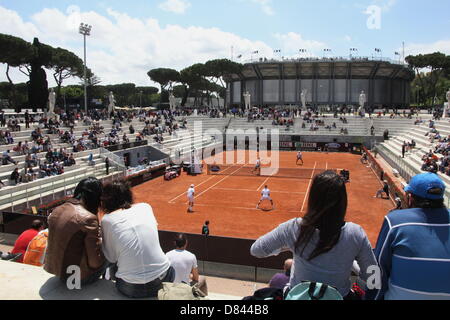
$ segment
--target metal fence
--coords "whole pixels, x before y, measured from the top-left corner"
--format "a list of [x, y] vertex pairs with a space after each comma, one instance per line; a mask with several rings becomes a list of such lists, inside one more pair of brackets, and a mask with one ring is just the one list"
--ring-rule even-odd
[[110, 162], [111, 162], [115, 165], [116, 165], [119, 171], [123, 171], [127, 169], [126, 168], [124, 160], [122, 157], [118, 156], [115, 154], [104, 148], [100, 148], [99, 150], [101, 159], [102, 158], [108, 158]]
[[16, 186], [12, 189], [8, 189], [0, 190], [0, 208], [3, 210], [10, 208], [12, 212], [28, 208], [31, 206], [37, 206], [68, 196], [72, 195], [75, 188], [80, 181], [89, 177], [97, 177], [103, 182], [109, 182], [118, 180], [124, 177], [124, 172], [120, 170], [115, 172], [112, 168], [110, 175], [104, 177], [104, 169], [99, 169], [94, 166], [90, 166], [57, 176], [40, 179], [35, 181]]

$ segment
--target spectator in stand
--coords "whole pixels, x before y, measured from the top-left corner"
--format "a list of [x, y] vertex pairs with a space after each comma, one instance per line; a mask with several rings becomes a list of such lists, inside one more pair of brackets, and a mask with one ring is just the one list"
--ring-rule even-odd
[[48, 240], [48, 229], [44, 229], [37, 234], [30, 242], [24, 255], [23, 263], [38, 266], [43, 266], [44, 264]]
[[31, 127], [29, 125], [30, 121], [30, 116], [28, 110], [25, 112], [25, 122], [27, 130], [29, 128]]
[[[251, 254], [256, 257], [262, 258], [278, 254], [283, 251], [290, 250], [293, 254], [295, 267], [290, 277], [290, 289], [306, 279], [310, 281], [323, 283], [335, 287], [346, 300], [356, 299], [360, 297], [352, 291], [350, 279], [353, 263], [356, 259], [362, 271], [366, 271], [369, 267], [377, 264], [371, 245], [364, 230], [358, 225], [345, 221], [347, 206], [347, 193], [344, 180], [333, 171], [327, 171], [314, 177], [309, 194], [307, 214], [302, 218], [296, 218], [282, 224], [274, 230], [258, 239], [251, 247]], [[359, 275], [365, 282], [369, 275], [363, 272]]]
[[405, 189], [407, 193], [407, 205], [408, 209], [393, 211], [386, 216], [378, 238], [375, 253], [381, 269], [382, 282], [381, 287], [369, 292], [366, 297], [367, 299], [388, 300], [450, 300], [450, 279], [449, 275], [450, 247], [450, 213], [444, 203], [445, 184], [437, 175], [430, 173], [425, 173], [413, 177]]
[[9, 163], [14, 163], [12, 164], [17, 165], [18, 162], [12, 159], [10, 155], [9, 156], [10, 150], [7, 150], [3, 152], [2, 157], [2, 163], [3, 165], [7, 165]]
[[102, 192], [102, 185], [100, 181], [95, 178], [88, 178], [81, 181], [77, 186], [74, 192], [74, 197], [68, 200], [60, 206], [54, 209], [48, 218], [49, 234], [47, 250], [45, 258], [44, 269], [48, 272], [58, 277], [64, 283], [71, 274], [67, 273], [67, 268], [72, 265], [76, 265], [80, 267], [81, 271], [81, 284], [86, 285], [95, 282], [105, 271], [107, 267], [101, 248], [101, 243], [99, 223], [97, 216]]
[[188, 251], [186, 249], [188, 245], [188, 241], [185, 234], [178, 234], [175, 239], [175, 249], [165, 254], [166, 255], [175, 271], [175, 276], [174, 283], [185, 283], [191, 286], [195, 286], [199, 288], [205, 295], [208, 295], [208, 290], [206, 281], [205, 277], [199, 275], [197, 261], [197, 259], [195, 255]]
[[110, 164], [108, 156], [107, 158], [106, 156], [105, 161], [106, 175], [109, 175], [109, 170]]
[[67, 160], [67, 161], [65, 165], [67, 166], [71, 166], [76, 164], [76, 161], [75, 161], [73, 153], [71, 153]]
[[95, 161], [93, 159], [93, 155], [94, 154], [90, 153], [87, 160], [88, 161], [88, 165], [93, 166], [95, 165]]
[[20, 254], [23, 255], [16, 260], [16, 261], [22, 263], [26, 251], [29, 244], [32, 240], [38, 233], [44, 229], [44, 225], [42, 221], [40, 220], [34, 220], [31, 225], [31, 227], [22, 233], [18, 238], [15, 243], [14, 247], [11, 252], [11, 254]]
[[6, 123], [5, 112], [2, 110], [0, 113], [0, 121], [1, 127], [6, 127]]
[[290, 279], [291, 269], [293, 263], [293, 259], [288, 259], [286, 260], [285, 260], [283, 268], [285, 272], [275, 274], [271, 279], [269, 283], [269, 287], [271, 288], [284, 289], [288, 284]]
[[9, 179], [12, 185], [17, 185], [20, 181], [20, 176], [19, 169], [16, 167], [11, 174]]
[[102, 198], [102, 208], [105, 213], [102, 221], [103, 241], [103, 251], [107, 260], [117, 265], [117, 272], [112, 271], [116, 281], [116, 288], [124, 295], [130, 298], [137, 298], [156, 297], [162, 286], [162, 282], [173, 282], [175, 275], [175, 271], [170, 265], [169, 260], [160, 247], [156, 220], [151, 206], [145, 203], [133, 204], [133, 196], [129, 185], [125, 182], [119, 181], [105, 186]]

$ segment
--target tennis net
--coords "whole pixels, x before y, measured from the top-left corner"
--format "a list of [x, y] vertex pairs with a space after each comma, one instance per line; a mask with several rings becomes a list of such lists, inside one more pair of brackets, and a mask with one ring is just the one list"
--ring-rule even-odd
[[282, 178], [305, 179], [310, 179], [314, 176], [318, 174], [322, 173], [326, 171], [332, 171], [337, 172], [337, 169], [309, 168], [277, 168], [263, 167], [259, 170], [255, 170], [254, 166], [232, 165], [212, 165], [208, 164], [207, 167], [207, 174], [210, 175], [242, 176], [252, 176], [271, 177]]

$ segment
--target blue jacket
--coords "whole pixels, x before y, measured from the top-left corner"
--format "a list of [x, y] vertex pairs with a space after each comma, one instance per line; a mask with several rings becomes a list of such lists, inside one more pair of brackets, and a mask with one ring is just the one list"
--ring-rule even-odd
[[386, 216], [378, 239], [375, 254], [381, 269], [382, 283], [381, 289], [369, 291], [366, 298], [370, 299], [403, 300], [429, 300], [450, 299], [450, 214], [448, 209], [423, 209], [415, 208], [395, 211]]

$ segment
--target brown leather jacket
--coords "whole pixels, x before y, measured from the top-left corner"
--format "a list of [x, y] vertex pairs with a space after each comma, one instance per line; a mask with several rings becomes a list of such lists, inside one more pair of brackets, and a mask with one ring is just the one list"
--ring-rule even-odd
[[101, 267], [105, 261], [102, 250], [99, 224], [97, 216], [88, 211], [75, 199], [69, 199], [66, 203], [54, 209], [48, 219], [49, 233], [47, 249], [45, 259], [44, 269], [48, 272], [55, 275], [65, 281], [71, 274], [67, 274], [67, 267], [71, 265], [76, 265], [80, 267], [81, 271], [81, 280], [85, 279], [91, 275]]

